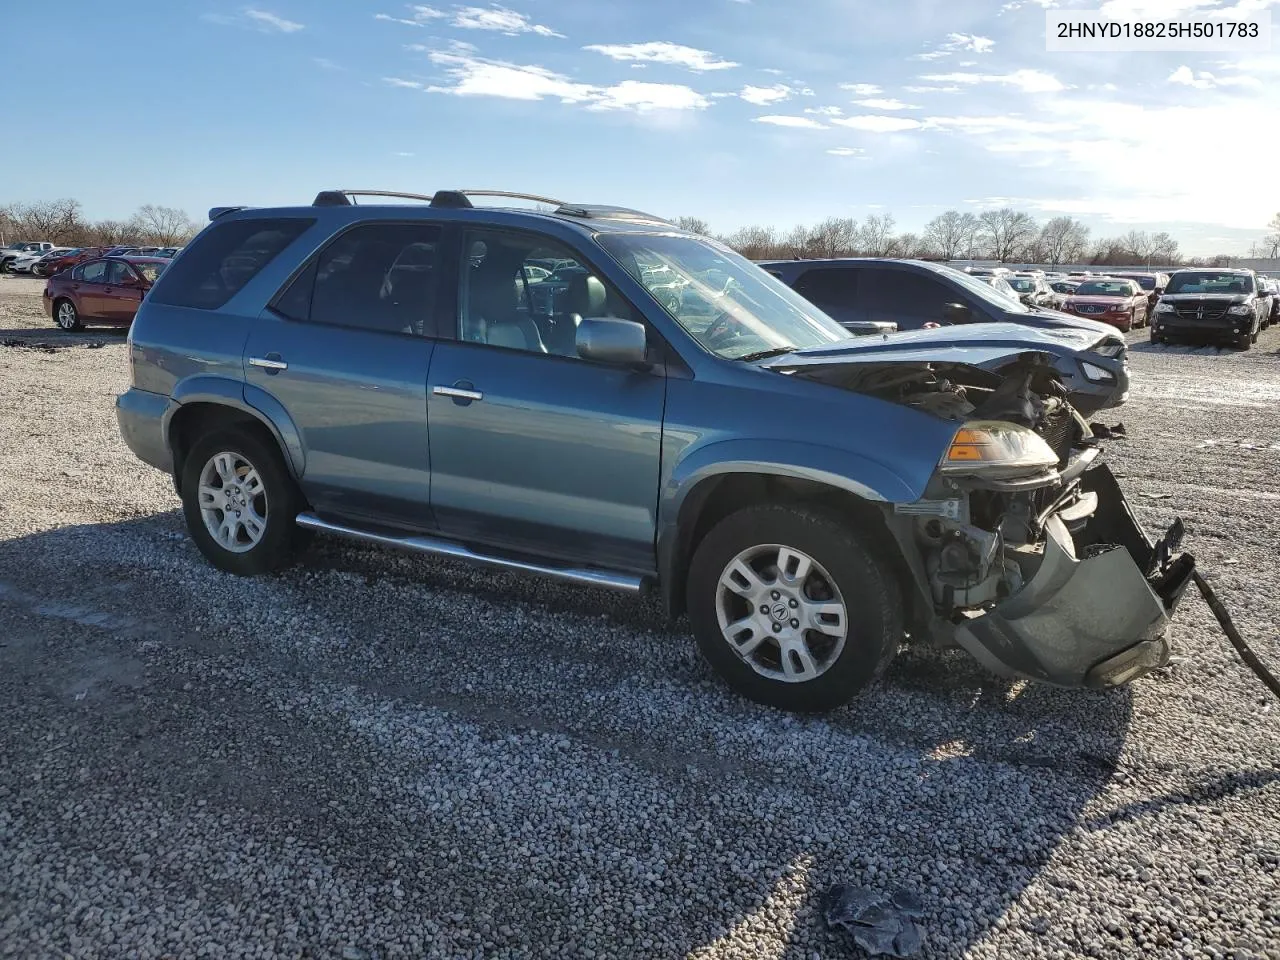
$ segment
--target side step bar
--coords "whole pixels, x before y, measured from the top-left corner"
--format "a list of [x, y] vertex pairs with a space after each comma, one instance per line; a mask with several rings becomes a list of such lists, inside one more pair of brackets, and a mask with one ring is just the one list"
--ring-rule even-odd
[[457, 543], [420, 536], [396, 536], [380, 534], [328, 522], [309, 512], [303, 512], [296, 517], [296, 523], [302, 528], [341, 536], [355, 540], [406, 550], [497, 567], [503, 569], [536, 574], [586, 585], [639, 594], [645, 585], [643, 579], [636, 576], [582, 568], [552, 566], [479, 553]]

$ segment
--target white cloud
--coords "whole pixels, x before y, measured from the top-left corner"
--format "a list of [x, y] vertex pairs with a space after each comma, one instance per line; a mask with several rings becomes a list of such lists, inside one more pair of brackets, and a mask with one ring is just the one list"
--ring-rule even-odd
[[405, 158], [410, 158], [415, 156], [414, 152], [399, 151], [395, 151], [392, 155], [396, 157]]
[[642, 114], [663, 111], [684, 111], [705, 109], [711, 102], [709, 98], [684, 85], [649, 83], [627, 80], [609, 87], [579, 82], [542, 67], [482, 59], [465, 53], [434, 51], [429, 55], [430, 61], [442, 68], [453, 82], [451, 86], [433, 85], [426, 88], [428, 92], [464, 96], [482, 96], [531, 101], [554, 98], [565, 104], [581, 104], [596, 110], [619, 110]]
[[840, 89], [848, 91], [858, 96], [864, 96], [868, 97], [877, 95], [883, 92], [881, 87], [875, 84], [863, 83], [841, 83]]
[[960, 91], [960, 87], [952, 85], [948, 86], [930, 85], [910, 85], [903, 88], [906, 92], [915, 93], [955, 93]]
[[1067, 88], [1053, 75], [1033, 69], [1021, 69], [1008, 74], [983, 74], [967, 72], [922, 75], [919, 79], [934, 83], [972, 85], [986, 83], [1001, 84], [1013, 86], [1027, 93], [1046, 93], [1063, 91]]
[[1059, 0], [1012, 0], [1001, 7], [1000, 13], [1015, 11], [1030, 4], [1034, 4], [1039, 6], [1044, 9], [1048, 9], [1053, 8], [1059, 5]]
[[641, 43], [621, 44], [593, 44], [583, 48], [623, 62], [651, 62], [679, 66], [698, 72], [714, 71], [736, 67], [737, 63], [719, 58], [711, 52], [664, 41], [654, 41]]
[[323, 57], [313, 57], [312, 59], [315, 64], [325, 70], [332, 71], [341, 71], [345, 69], [333, 60]]
[[706, 109], [711, 103], [706, 97], [686, 86], [677, 84], [649, 83], [627, 80], [615, 85], [604, 88], [592, 103], [589, 109], [602, 110], [628, 110], [640, 113], [655, 111], [680, 111]]
[[411, 89], [421, 89], [424, 85], [418, 82], [395, 77], [383, 77], [383, 82], [393, 87]]
[[1017, 131], [1023, 133], [1047, 133], [1064, 132], [1077, 129], [1073, 122], [1061, 121], [1031, 120], [1014, 115], [986, 116], [927, 117], [925, 121], [926, 126], [934, 129], [955, 130], [971, 134], [984, 134], [1002, 131]]
[[293, 33], [304, 29], [304, 25], [300, 23], [286, 19], [270, 12], [248, 8], [244, 10], [244, 15], [263, 29], [269, 32], [274, 31], [285, 33]]
[[489, 8], [470, 6], [457, 8], [451, 22], [453, 26], [462, 29], [471, 29], [500, 32], [511, 36], [527, 33], [548, 37], [556, 37], [563, 38], [564, 35], [546, 26], [533, 23], [528, 16], [493, 3]]
[[435, 8], [424, 5], [410, 5], [408, 8], [411, 14], [411, 18], [398, 17], [383, 13], [374, 14], [374, 20], [397, 23], [408, 26], [419, 27], [425, 26], [427, 22], [446, 17], [446, 13]]
[[831, 155], [841, 157], [861, 157], [865, 154], [864, 150], [858, 148], [844, 147], [835, 147], [827, 150], [826, 152]]
[[826, 129], [826, 125], [808, 117], [784, 115], [767, 115], [755, 118], [755, 122], [769, 124], [784, 127], [802, 129]]
[[824, 106], [815, 108], [805, 108], [804, 113], [807, 114], [831, 117], [843, 116], [843, 109], [837, 106]]
[[895, 111], [913, 109], [920, 109], [915, 105], [909, 104], [893, 98], [871, 98], [853, 101], [857, 105], [871, 109], [886, 110]]
[[916, 55], [912, 58], [925, 61], [941, 59], [958, 52], [966, 52], [980, 54], [989, 53], [994, 47], [995, 43], [993, 39], [975, 34], [949, 33], [944, 41], [936, 46], [933, 50]]
[[833, 124], [873, 133], [889, 133], [917, 129], [922, 126], [921, 122], [913, 119], [892, 116], [876, 115], [858, 115], [849, 117], [831, 120]]
[[1262, 86], [1261, 81], [1252, 76], [1217, 76], [1208, 72], [1195, 72], [1185, 65], [1181, 65], [1168, 78], [1168, 82], [1200, 89], [1235, 86], [1256, 88]]
[[763, 87], [747, 85], [740, 91], [739, 97], [746, 102], [759, 106], [764, 106], [789, 99], [792, 93], [791, 88], [784, 84], [779, 84], [769, 87]]

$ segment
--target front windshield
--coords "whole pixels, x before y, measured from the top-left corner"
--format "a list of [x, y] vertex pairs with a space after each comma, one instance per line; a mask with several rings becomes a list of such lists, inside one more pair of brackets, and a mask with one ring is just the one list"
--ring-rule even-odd
[[1253, 292], [1252, 280], [1247, 275], [1206, 271], [1174, 274], [1165, 290], [1166, 294], [1243, 294]]
[[1034, 292], [1036, 286], [1034, 281], [1030, 279], [1020, 278], [1014, 278], [1008, 281], [1011, 287], [1016, 291], [1020, 293], [1027, 293]]
[[683, 236], [617, 233], [598, 235], [598, 242], [632, 277], [649, 289], [672, 317], [706, 349], [726, 359], [740, 359], [758, 354], [823, 346], [850, 338], [847, 330], [764, 270], [725, 247], [705, 239]]
[[973, 275], [943, 267], [937, 267], [931, 264], [926, 264], [927, 267], [961, 285], [967, 292], [1006, 313], [1030, 313], [1031, 310], [1014, 297], [999, 292], [987, 283]]
[[1080, 284], [1075, 291], [1076, 295], [1083, 296], [1129, 297], [1133, 295], [1133, 291], [1130, 285], [1131, 281], [1123, 280], [1114, 280], [1110, 281], [1088, 281]]

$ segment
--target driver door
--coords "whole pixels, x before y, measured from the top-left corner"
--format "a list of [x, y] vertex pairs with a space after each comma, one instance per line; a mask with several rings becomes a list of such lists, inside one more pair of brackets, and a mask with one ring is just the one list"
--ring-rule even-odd
[[[561, 325], [589, 315], [642, 319], [575, 253], [555, 242], [525, 231], [468, 230], [462, 250], [458, 315], [435, 349], [429, 369], [427, 406], [431, 467], [431, 505], [442, 534], [461, 541], [639, 573], [653, 571], [666, 377], [662, 366], [642, 371], [579, 358], [570, 339], [560, 338]], [[554, 287], [525, 269], [532, 261], [559, 259]]]

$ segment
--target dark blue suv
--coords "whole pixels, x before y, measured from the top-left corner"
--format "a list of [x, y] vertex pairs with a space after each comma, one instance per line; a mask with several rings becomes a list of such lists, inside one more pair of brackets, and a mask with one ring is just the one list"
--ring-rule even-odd
[[443, 191], [395, 205], [355, 204], [367, 192], [325, 191], [309, 206], [263, 209], [219, 208], [146, 297], [129, 334], [132, 386], [116, 402], [122, 435], [141, 460], [172, 473], [193, 541], [215, 566], [238, 575], [262, 574], [286, 565], [314, 531], [625, 591], [659, 590], [672, 616], [686, 612], [705, 658], [743, 695], [788, 709], [827, 710], [875, 680], [904, 640], [960, 645], [1003, 674], [1069, 685], [1122, 684], [1167, 660], [1165, 630], [1191, 573], [1191, 559], [1150, 541], [1134, 521], [1087, 425], [1072, 408], [1042, 341], [993, 324], [991, 344], [877, 343], [857, 338], [769, 274], [717, 243], [638, 211], [527, 198], [546, 209], [479, 207], [480, 192]]

